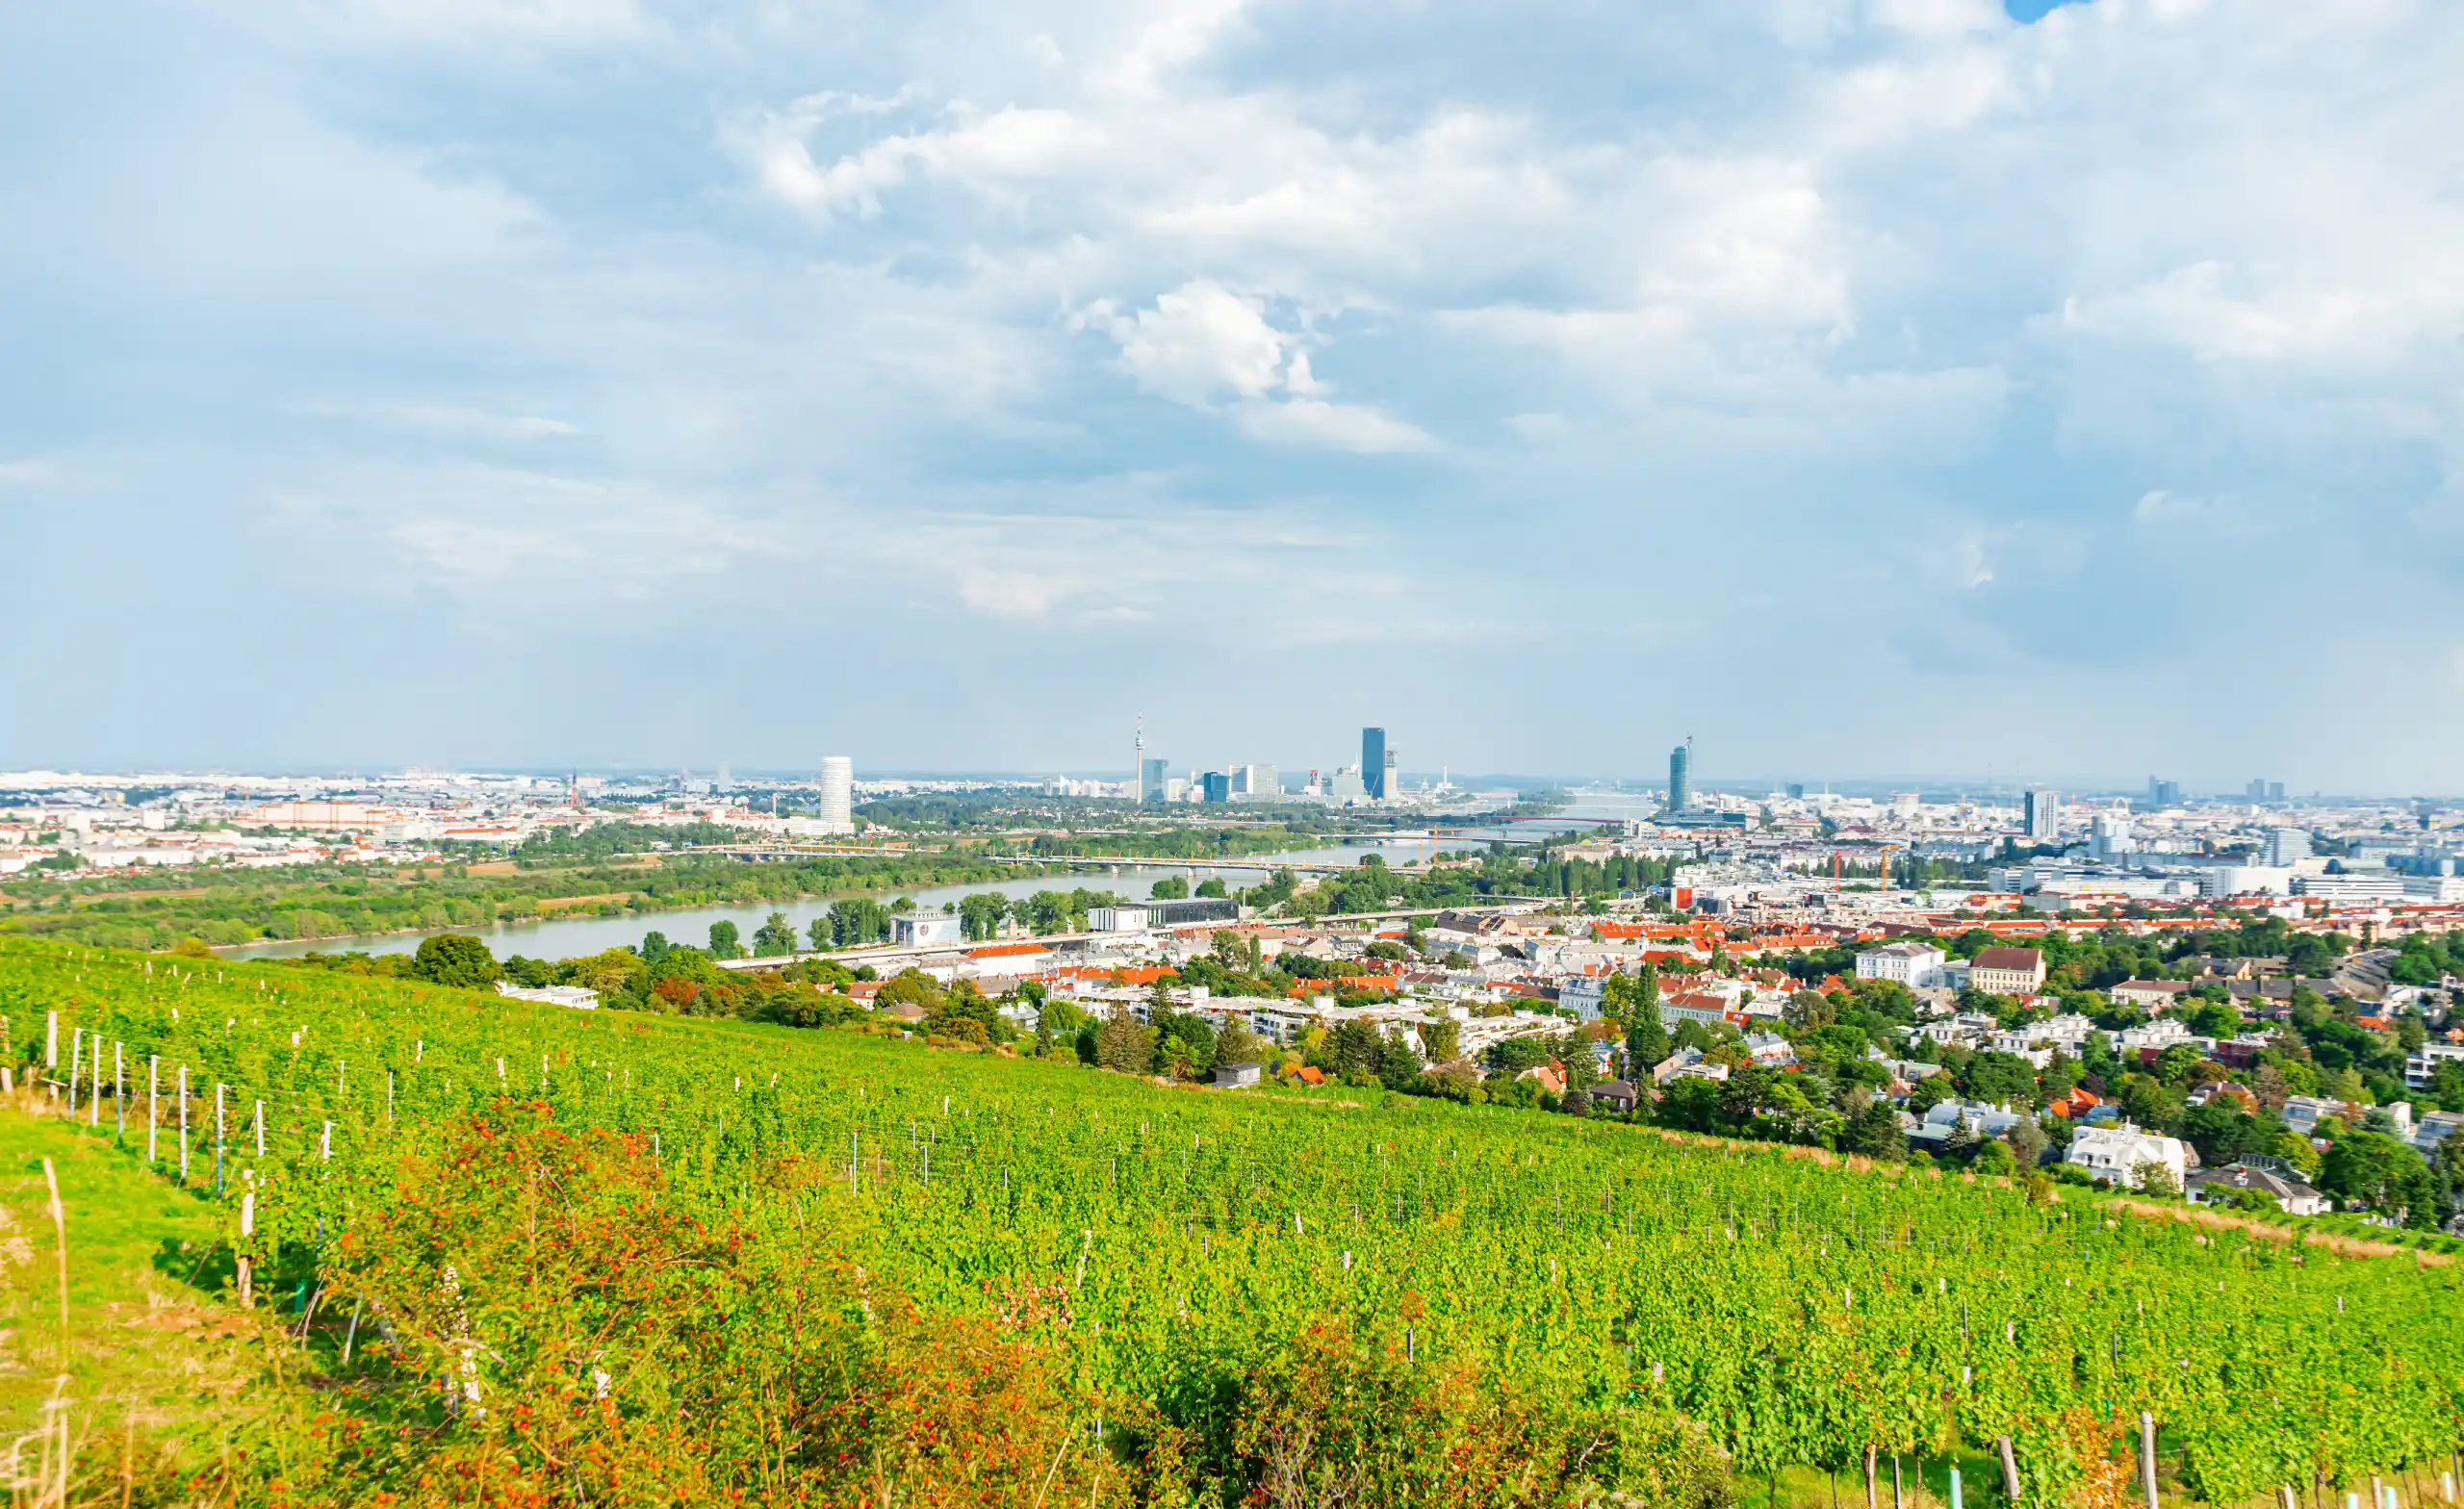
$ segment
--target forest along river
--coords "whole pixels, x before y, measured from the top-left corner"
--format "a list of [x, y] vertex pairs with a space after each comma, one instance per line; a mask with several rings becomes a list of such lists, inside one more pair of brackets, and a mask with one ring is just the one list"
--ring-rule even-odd
[[[1228, 865], [1168, 863], [1106, 866], [1008, 880], [931, 886], [903, 892], [851, 892], [888, 902], [903, 893], [922, 910], [938, 910], [965, 895], [992, 891], [1017, 899], [1044, 890], [1087, 889], [1112, 892], [1134, 901], [1147, 898], [1155, 882], [1176, 876], [1195, 883], [1219, 877], [1233, 892], [1262, 882], [1274, 865], [1286, 863], [1350, 864], [1374, 852], [1398, 866], [1422, 860], [1433, 847], [1472, 848], [1502, 835], [1495, 829], [1449, 831], [1438, 846], [1423, 838], [1380, 839], [1255, 857]], [[638, 945], [647, 932], [657, 931], [676, 944], [705, 945], [713, 922], [732, 921], [745, 945], [773, 910], [784, 911], [802, 939], [811, 920], [826, 913], [835, 896], [808, 896], [790, 902], [711, 906], [603, 917], [595, 915], [438, 930], [476, 934], [500, 959], [516, 955], [552, 959], [580, 957], [626, 945]], [[405, 932], [372, 935], [263, 942], [217, 951], [232, 959], [293, 958], [315, 952], [414, 953], [426, 933]], [[1527, 841], [1545, 835], [1517, 823], [1510, 841]]]

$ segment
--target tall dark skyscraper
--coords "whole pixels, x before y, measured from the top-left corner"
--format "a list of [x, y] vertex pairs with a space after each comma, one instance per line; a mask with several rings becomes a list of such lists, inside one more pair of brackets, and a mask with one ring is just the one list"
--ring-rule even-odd
[[1691, 802], [1690, 762], [1690, 742], [1673, 747], [1670, 756], [1668, 787], [1668, 810], [1680, 812], [1689, 809]]
[[1160, 758], [1143, 756], [1142, 748], [1139, 777], [1139, 800], [1146, 805], [1159, 804], [1165, 800], [1167, 761]]
[[1371, 798], [1380, 800], [1388, 798], [1388, 755], [1385, 731], [1382, 728], [1364, 728], [1362, 734], [1362, 753], [1360, 775], [1364, 787]]

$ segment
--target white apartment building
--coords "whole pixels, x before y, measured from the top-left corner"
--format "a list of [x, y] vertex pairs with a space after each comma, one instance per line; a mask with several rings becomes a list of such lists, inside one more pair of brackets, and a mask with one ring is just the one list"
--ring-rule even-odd
[[2405, 1074], [2407, 1087], [2418, 1090], [2429, 1087], [2441, 1067], [2446, 1062], [2464, 1062], [2464, 1044], [2428, 1042], [2406, 1060]]
[[2180, 1139], [2145, 1132], [2126, 1123], [2118, 1127], [2082, 1127], [2074, 1134], [2065, 1161], [2087, 1170], [2092, 1177], [2135, 1189], [2142, 1184], [2142, 1169], [2149, 1164], [2164, 1168], [2171, 1177], [2175, 1189], [2181, 1189], [2188, 1172], [2189, 1153]]
[[2115, 1035], [2113, 1045], [2121, 1052], [2134, 1052], [2152, 1049], [2160, 1052], [2174, 1045], [2194, 1040], [2188, 1029], [2178, 1018], [2161, 1017], [2145, 1024], [2127, 1028]]
[[1893, 981], [1912, 989], [1936, 987], [1941, 984], [1946, 955], [1940, 948], [1921, 943], [1903, 941], [1862, 951], [1856, 957], [1857, 978]]

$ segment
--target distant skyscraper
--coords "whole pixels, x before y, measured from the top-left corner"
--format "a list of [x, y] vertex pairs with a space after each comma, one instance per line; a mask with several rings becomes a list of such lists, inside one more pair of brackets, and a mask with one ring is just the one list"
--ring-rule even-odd
[[2252, 804], [2262, 804], [2267, 801], [2268, 783], [2264, 779], [2253, 779], [2246, 785], [2246, 800]]
[[2268, 783], [2267, 800], [2272, 803], [2282, 803], [2285, 799], [2285, 788], [2282, 781], [2272, 781]]
[[2062, 803], [2058, 792], [2040, 789], [2028, 791], [2025, 800], [2025, 834], [2029, 839], [2040, 842], [2050, 841], [2058, 835], [2061, 824]]
[[2150, 776], [2148, 783], [2148, 806], [2159, 809], [2179, 806], [2181, 801], [2181, 789], [2178, 781], [2164, 780]]
[[1254, 800], [1273, 800], [1281, 795], [1279, 770], [1273, 765], [1249, 764], [1234, 767], [1231, 773], [1233, 780], [1232, 793]]
[[1805, 795], [1805, 786], [1801, 783], [1791, 782], [1786, 785], [1785, 790], [1787, 797], [1791, 800], [1802, 800]]
[[1364, 728], [1362, 734], [1362, 754], [1360, 776], [1368, 795], [1373, 800], [1384, 800], [1391, 794], [1388, 787], [1388, 774], [1392, 768], [1392, 757], [1387, 748], [1385, 730], [1381, 728]]
[[1161, 758], [1142, 757], [1139, 789], [1141, 802], [1148, 804], [1162, 803], [1166, 798], [1167, 761]]
[[2272, 866], [2287, 866], [2312, 856], [2311, 834], [2308, 831], [2296, 828], [2277, 828], [2269, 831], [2264, 853], [2265, 861]]
[[1681, 812], [1690, 808], [1692, 796], [1690, 779], [1690, 740], [1673, 748], [1669, 758], [1668, 809], [1675, 812]]
[[1202, 777], [1203, 800], [1208, 803], [1224, 803], [1230, 800], [1232, 778], [1228, 772], [1206, 772]]
[[827, 831], [850, 833], [855, 831], [852, 812], [852, 759], [847, 756], [825, 756], [821, 762], [819, 780], [819, 821]]

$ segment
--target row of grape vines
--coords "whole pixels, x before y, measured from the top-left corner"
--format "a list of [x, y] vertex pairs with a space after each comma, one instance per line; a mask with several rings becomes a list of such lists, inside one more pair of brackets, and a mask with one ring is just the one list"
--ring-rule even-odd
[[[1476, 1359], [1567, 1397], [1668, 1403], [1707, 1423], [1744, 1471], [1861, 1463], [1867, 1448], [1921, 1455], [2013, 1437], [2028, 1493], [2062, 1494], [2085, 1472], [2079, 1426], [2154, 1413], [2182, 1449], [2189, 1486], [2215, 1502], [2451, 1457], [2464, 1433], [2464, 1305], [2455, 1272], [2134, 1216], [2095, 1200], [2032, 1206], [2015, 1189], [1916, 1174], [1855, 1173], [1768, 1148], [1679, 1144], [1631, 1127], [1416, 1102], [1376, 1111], [1273, 1095], [1162, 1089], [1114, 1075], [860, 1036], [547, 1008], [389, 980], [0, 940], [0, 998], [13, 1061], [82, 1124], [233, 1210], [247, 1193], [258, 1241], [327, 1242], [384, 1192], [399, 1157], [502, 1096], [546, 1103], [560, 1123], [646, 1134], [673, 1190], [759, 1229], [785, 1230], [819, 1197], [856, 1214], [866, 1264], [929, 1306], [979, 1310], [1022, 1284], [1065, 1294], [1098, 1382], [1160, 1398], [1309, 1317], [1336, 1314], [1397, 1334], [1415, 1357]], [[761, 1174], [786, 1157], [830, 1175], [783, 1195]]]

